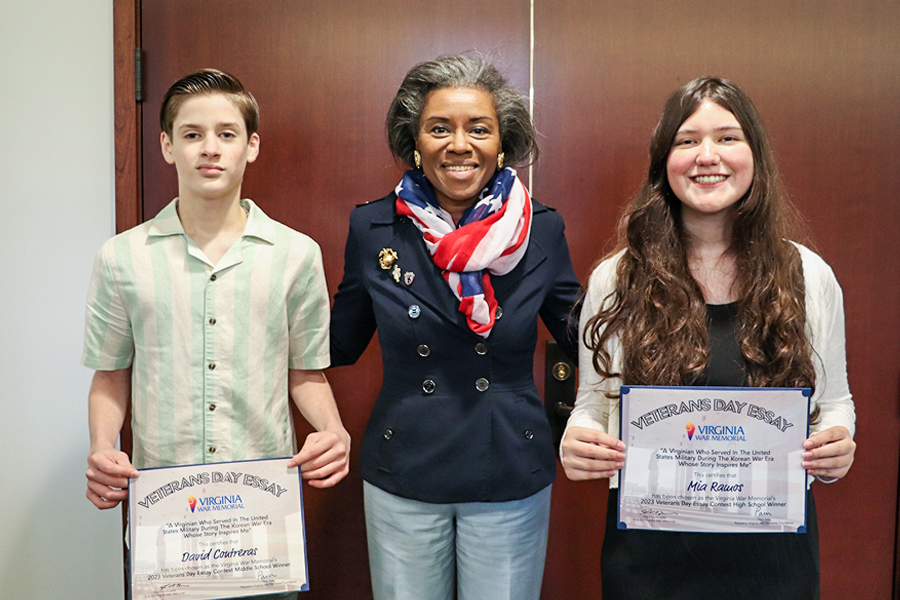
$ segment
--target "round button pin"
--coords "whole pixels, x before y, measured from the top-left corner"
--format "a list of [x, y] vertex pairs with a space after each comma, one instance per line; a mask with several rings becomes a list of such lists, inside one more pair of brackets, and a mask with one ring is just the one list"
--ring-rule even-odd
[[480, 392], [484, 392], [488, 389], [490, 384], [488, 380], [484, 378], [480, 378], [476, 380], [475, 385], [476, 389]]
[[436, 388], [436, 383], [432, 380], [428, 379], [423, 382], [422, 387], [423, 390], [426, 394], [430, 394], [434, 392]]
[[410, 305], [408, 309], [408, 313], [409, 317], [414, 319], [419, 317], [421, 313], [421, 308], [417, 305]]
[[429, 347], [429, 346], [422, 344], [417, 347], [417, 353], [422, 357], [427, 357], [430, 355], [431, 351]]

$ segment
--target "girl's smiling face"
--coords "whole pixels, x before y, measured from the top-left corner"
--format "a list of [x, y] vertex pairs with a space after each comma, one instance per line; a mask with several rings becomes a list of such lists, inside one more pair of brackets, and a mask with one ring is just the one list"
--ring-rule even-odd
[[669, 185], [682, 204], [682, 214], [692, 213], [696, 216], [717, 214], [732, 211], [736, 203], [747, 193], [753, 180], [754, 164], [752, 152], [742, 128], [734, 114], [711, 101], [705, 100], [689, 118], [679, 127], [667, 161], [667, 174]]

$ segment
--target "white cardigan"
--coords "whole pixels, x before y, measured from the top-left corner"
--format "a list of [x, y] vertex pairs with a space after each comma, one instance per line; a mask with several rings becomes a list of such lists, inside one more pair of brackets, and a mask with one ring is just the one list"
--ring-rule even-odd
[[[820, 421], [811, 427], [810, 435], [838, 425], [848, 428], [852, 437], [856, 428], [854, 406], [847, 379], [846, 366], [843, 298], [841, 289], [830, 267], [814, 252], [799, 244], [795, 244], [800, 251], [804, 278], [807, 315], [806, 330], [814, 352], [813, 360], [816, 376], [816, 385], [809, 409], [820, 408]], [[584, 325], [615, 289], [616, 268], [622, 252], [602, 262], [593, 272], [589, 280], [579, 326], [579, 383], [575, 406], [568, 420], [566, 434], [570, 427], [588, 427], [618, 436], [620, 426], [619, 401], [606, 396], [606, 391], [617, 391], [622, 382], [619, 378], [604, 379], [597, 374], [592, 365], [592, 352], [585, 347], [583, 339]], [[621, 346], [616, 336], [608, 342], [613, 371], [621, 371]], [[618, 487], [618, 473], [610, 480], [610, 487]]]

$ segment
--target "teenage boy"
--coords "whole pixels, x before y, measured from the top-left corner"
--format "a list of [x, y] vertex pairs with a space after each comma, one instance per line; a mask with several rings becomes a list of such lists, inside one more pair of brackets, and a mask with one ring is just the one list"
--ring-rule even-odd
[[[259, 151], [258, 108], [254, 97], [232, 75], [209, 69], [187, 74], [169, 89], [161, 105], [161, 148], [165, 160], [176, 167], [180, 194], [152, 220], [107, 241], [96, 258], [88, 296], [83, 364], [96, 370], [89, 395], [90, 451], [87, 472], [87, 498], [100, 509], [110, 509], [127, 498], [127, 478], [138, 476], [137, 468], [220, 462], [292, 455], [296, 452], [288, 398], [292, 397], [302, 414], [316, 429], [290, 461], [314, 487], [332, 487], [348, 473], [350, 442], [322, 369], [329, 367], [329, 302], [319, 247], [308, 237], [268, 218], [257, 205], [239, 195], [246, 165], [256, 160]], [[129, 401], [132, 407], [133, 453], [131, 457], [115, 448]]]

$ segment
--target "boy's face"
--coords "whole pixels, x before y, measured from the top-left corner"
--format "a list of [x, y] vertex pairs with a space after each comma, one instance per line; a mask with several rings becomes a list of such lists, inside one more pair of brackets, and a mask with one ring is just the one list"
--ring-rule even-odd
[[255, 161], [259, 151], [259, 136], [255, 133], [248, 137], [244, 119], [240, 111], [225, 95], [211, 94], [192, 97], [183, 103], [174, 120], [172, 138], [165, 133], [161, 133], [161, 145], [163, 156], [168, 163], [176, 166], [179, 183], [179, 195], [181, 199], [230, 200], [239, 200], [242, 180], [247, 163]]

